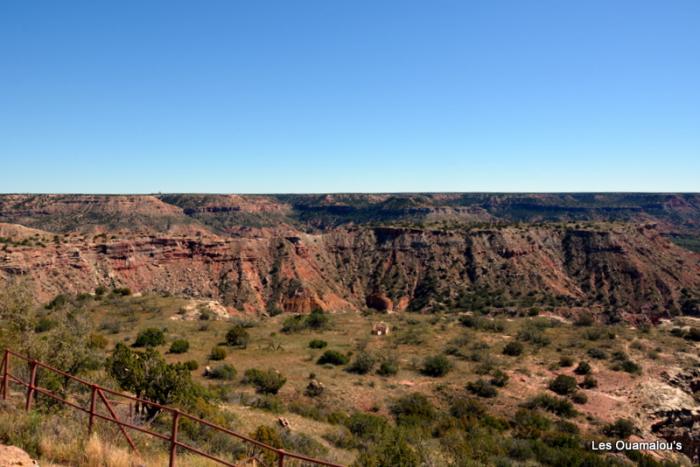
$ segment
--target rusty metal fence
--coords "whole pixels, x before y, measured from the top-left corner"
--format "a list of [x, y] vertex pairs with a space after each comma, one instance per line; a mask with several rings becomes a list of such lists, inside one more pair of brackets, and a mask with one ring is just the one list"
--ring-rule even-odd
[[[226, 428], [171, 407], [166, 406], [115, 391], [87, 381], [38, 361], [5, 348], [2, 363], [2, 379], [1, 384], [2, 400], [8, 400], [10, 383], [22, 386], [26, 389], [25, 411], [30, 411], [38, 393], [88, 415], [88, 433], [92, 434], [95, 420], [100, 419], [116, 425], [134, 453], [140, 456], [138, 449], [127, 429], [136, 431], [161, 440], [169, 444], [169, 467], [176, 467], [178, 448], [190, 452], [226, 466], [235, 467], [239, 465], [211, 454], [178, 439], [178, 431], [181, 420], [186, 419], [249, 444], [276, 460], [277, 467], [284, 467], [287, 460], [301, 461], [305, 465], [315, 465], [329, 467], [343, 467], [340, 465], [276, 448]], [[166, 435], [136, 424], [132, 421], [125, 421], [119, 417], [115, 408], [116, 401], [109, 399], [116, 397], [128, 400], [134, 405], [144, 407], [153, 407], [171, 415], [170, 433]], [[69, 400], [50, 390], [37, 384], [37, 369], [42, 369], [74, 382], [89, 389], [89, 404], [87, 408], [74, 401]], [[22, 361], [28, 365], [28, 382], [11, 372], [13, 358]], [[99, 403], [103, 406], [106, 412], [100, 412]]]

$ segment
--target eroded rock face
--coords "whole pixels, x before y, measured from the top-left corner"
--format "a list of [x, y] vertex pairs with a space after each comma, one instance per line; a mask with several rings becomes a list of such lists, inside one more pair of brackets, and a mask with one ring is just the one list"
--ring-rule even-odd
[[208, 233], [204, 235], [144, 235], [66, 236], [58, 242], [51, 241], [52, 234], [45, 233], [45, 241], [27, 245], [13, 244], [0, 251], [0, 281], [19, 276], [31, 279], [39, 299], [48, 300], [59, 293], [92, 291], [97, 285], [128, 287], [135, 292], [157, 291], [215, 300], [241, 311], [264, 311], [273, 308], [302, 314], [316, 308], [327, 310], [358, 310], [368, 307], [388, 311], [397, 308], [419, 310], [458, 307], [465, 296], [479, 291], [506, 301], [534, 293], [575, 304], [607, 306], [613, 302], [631, 314], [651, 319], [662, 316], [670, 306], [680, 307], [680, 289], [700, 290], [700, 267], [694, 255], [672, 244], [651, 230], [643, 233], [628, 230], [590, 231], [544, 227], [442, 231], [399, 228], [354, 228], [333, 229], [319, 234], [250, 235], [234, 238]]
[[[90, 292], [99, 285], [130, 288], [135, 292], [167, 292], [201, 300], [215, 300], [229, 308], [244, 312], [284, 311], [302, 313], [318, 308], [326, 310], [360, 310], [368, 307], [386, 311], [423, 310], [469, 307], [477, 298], [488, 296], [497, 307], [531, 296], [539, 303], [551, 303], [566, 307], [581, 306], [595, 310], [617, 308], [618, 316], [631, 321], [653, 321], [668, 314], [670, 309], [690, 310], [700, 294], [700, 256], [671, 243], [658, 222], [648, 221], [653, 211], [663, 220], [681, 218], [685, 227], [700, 225], [700, 197], [683, 195], [591, 196], [549, 195], [409, 194], [405, 195], [296, 195], [280, 196], [198, 195], [128, 196], [62, 195], [0, 195], [0, 238], [0, 282], [19, 277], [31, 280], [38, 298], [45, 301], [60, 293]], [[534, 223], [508, 227], [479, 227], [479, 223], [523, 218], [533, 221], [567, 219], [626, 219], [631, 223], [592, 225]], [[458, 228], [392, 227], [393, 220], [409, 224], [415, 219], [428, 222], [457, 222]]]
[[657, 415], [663, 417], [663, 420], [654, 424], [651, 429], [653, 433], [669, 442], [678, 442], [682, 443], [682, 452], [692, 460], [696, 465], [700, 460], [700, 415], [694, 413], [686, 409], [658, 413]]

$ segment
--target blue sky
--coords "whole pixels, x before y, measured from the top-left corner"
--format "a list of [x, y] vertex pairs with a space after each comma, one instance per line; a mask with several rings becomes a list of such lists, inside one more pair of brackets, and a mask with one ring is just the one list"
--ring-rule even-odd
[[0, 3], [0, 192], [242, 192], [553, 191], [700, 191], [700, 3], [696, 0], [633, 0], [334, 1], [97, 1], [9, 0]]

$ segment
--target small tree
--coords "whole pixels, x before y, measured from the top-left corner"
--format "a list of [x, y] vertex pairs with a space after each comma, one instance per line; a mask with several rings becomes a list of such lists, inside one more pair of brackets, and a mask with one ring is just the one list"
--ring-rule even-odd
[[[191, 402], [197, 395], [199, 391], [192, 381], [189, 371], [185, 365], [179, 364], [168, 364], [155, 349], [149, 348], [144, 352], [134, 352], [123, 344], [118, 343], [112, 355], [106, 362], [107, 371], [118, 383], [123, 390], [131, 391], [138, 397], [164, 405], [171, 404], [176, 402], [185, 403]], [[149, 420], [153, 419], [161, 410], [156, 407], [148, 405], [136, 409], [146, 413]]]
[[249, 341], [249, 334], [243, 326], [239, 325], [236, 325], [229, 329], [226, 335], [226, 343], [230, 346], [246, 348]]

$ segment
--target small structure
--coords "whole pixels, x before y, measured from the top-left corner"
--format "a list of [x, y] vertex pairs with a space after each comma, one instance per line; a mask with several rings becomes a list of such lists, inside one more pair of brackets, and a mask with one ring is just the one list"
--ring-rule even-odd
[[388, 324], [384, 322], [381, 322], [374, 324], [372, 328], [372, 334], [374, 335], [381, 336], [388, 335], [390, 329]]

